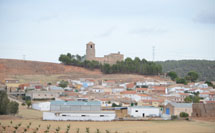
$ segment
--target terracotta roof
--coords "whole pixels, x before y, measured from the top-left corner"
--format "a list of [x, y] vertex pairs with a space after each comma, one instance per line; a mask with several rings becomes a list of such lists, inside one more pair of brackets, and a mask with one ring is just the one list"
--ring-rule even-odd
[[125, 86], [128, 88], [133, 88], [135, 86], [134, 83], [130, 83]]
[[142, 91], [140, 90], [144, 91], [147, 91], [149, 89], [147, 88], [136, 88], [137, 91]]
[[124, 91], [122, 92], [120, 93], [122, 94], [136, 94], [136, 91]]
[[151, 88], [154, 88], [154, 90], [165, 90], [166, 88], [167, 87], [159, 86], [154, 86]]
[[146, 97], [150, 95], [144, 94], [137, 94], [142, 97]]

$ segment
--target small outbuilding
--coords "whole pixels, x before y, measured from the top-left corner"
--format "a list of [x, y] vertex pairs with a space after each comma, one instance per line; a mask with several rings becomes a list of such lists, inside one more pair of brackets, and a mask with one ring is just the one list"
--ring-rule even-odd
[[171, 115], [180, 115], [181, 112], [184, 112], [189, 114], [190, 117], [192, 113], [192, 103], [175, 103], [171, 102], [169, 103], [165, 106], [164, 107], [164, 114]]
[[151, 106], [135, 106], [133, 107], [128, 107], [128, 114], [132, 117], [159, 117], [160, 115], [160, 108], [155, 107]]
[[32, 106], [33, 109], [43, 111], [50, 111], [50, 102], [41, 102], [39, 103], [33, 103]]

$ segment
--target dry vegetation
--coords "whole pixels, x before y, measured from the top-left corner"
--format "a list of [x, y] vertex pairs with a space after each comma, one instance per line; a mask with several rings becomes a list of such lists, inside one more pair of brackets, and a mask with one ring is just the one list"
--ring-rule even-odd
[[[4, 132], [3, 131], [2, 125], [7, 127], [6, 131], [5, 132], [12, 132], [16, 129], [12, 128], [20, 123], [22, 123], [22, 127], [18, 128], [17, 132], [23, 132], [26, 127], [30, 124], [28, 123], [32, 123], [30, 127], [27, 131], [28, 132], [32, 132], [32, 133], [40, 126], [40, 127], [37, 132], [43, 132], [48, 129], [47, 128], [48, 125], [51, 125], [49, 131], [53, 133], [56, 132], [56, 129], [59, 125], [60, 129], [60, 133], [64, 133], [66, 130], [68, 125], [71, 125], [70, 132], [75, 133], [76, 133], [79, 128], [80, 133], [84, 133], [86, 132], [86, 128], [90, 128], [89, 129], [91, 133], [96, 133], [96, 132], [98, 128], [100, 132], [105, 133], [109, 131], [109, 132], [114, 133], [116, 132], [121, 133], [159, 133], [157, 132], [164, 133], [214, 133], [215, 131], [215, 123], [213, 122], [199, 121], [124, 121], [102, 122], [91, 122], [69, 121], [42, 121], [42, 112], [30, 109], [25, 108], [27, 107], [20, 106], [20, 110], [18, 115], [16, 117], [12, 116], [0, 116], [1, 121], [0, 132]], [[13, 123], [11, 125], [11, 119]]]
[[120, 81], [135, 81], [147, 78], [152, 79], [161, 79], [159, 76], [149, 76], [149, 77], [141, 75], [129, 74], [106, 74], [106, 75], [102, 73], [98, 70], [93, 70], [93, 71], [80, 67], [62, 65], [62, 64], [44, 62], [32, 61], [17, 60], [9, 59], [0, 59], [0, 81], [4, 79], [5, 78], [13, 78], [18, 79], [23, 83], [34, 81], [40, 81], [41, 83], [45, 83], [50, 82], [54, 83], [57, 81], [64, 79], [71, 79], [84, 78], [105, 79], [112, 79]]

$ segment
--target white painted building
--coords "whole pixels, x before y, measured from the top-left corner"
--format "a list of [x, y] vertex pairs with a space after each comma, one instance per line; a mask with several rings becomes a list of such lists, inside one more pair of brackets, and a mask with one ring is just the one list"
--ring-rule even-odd
[[40, 103], [33, 103], [32, 106], [33, 109], [43, 111], [50, 111], [50, 102], [42, 102]]
[[159, 117], [160, 115], [160, 108], [149, 106], [135, 106], [131, 107], [128, 107], [128, 114], [132, 117]]
[[125, 88], [121, 87], [114, 87], [116, 88], [112, 88], [112, 93], [119, 93], [126, 90]]
[[65, 121], [69, 120], [86, 121], [90, 120], [91, 121], [110, 121], [115, 119], [115, 115], [116, 116], [114, 111], [101, 111], [101, 102], [97, 101], [51, 101], [50, 110], [52, 112], [43, 112], [43, 120], [65, 120]]
[[100, 111], [98, 112], [75, 112], [61, 113], [47, 112], [43, 112], [43, 120], [47, 120], [64, 121], [69, 121], [67, 120], [76, 121], [110, 121], [114, 120], [116, 116], [114, 111]]

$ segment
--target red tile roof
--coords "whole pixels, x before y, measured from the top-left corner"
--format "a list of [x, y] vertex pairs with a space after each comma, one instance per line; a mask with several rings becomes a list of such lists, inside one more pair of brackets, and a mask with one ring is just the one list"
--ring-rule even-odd
[[136, 94], [136, 91], [124, 91], [122, 92], [120, 93], [122, 94]]
[[149, 89], [147, 88], [136, 88], [137, 91], [147, 91]]
[[134, 83], [130, 83], [125, 86], [128, 88], [133, 88], [135, 86]]

